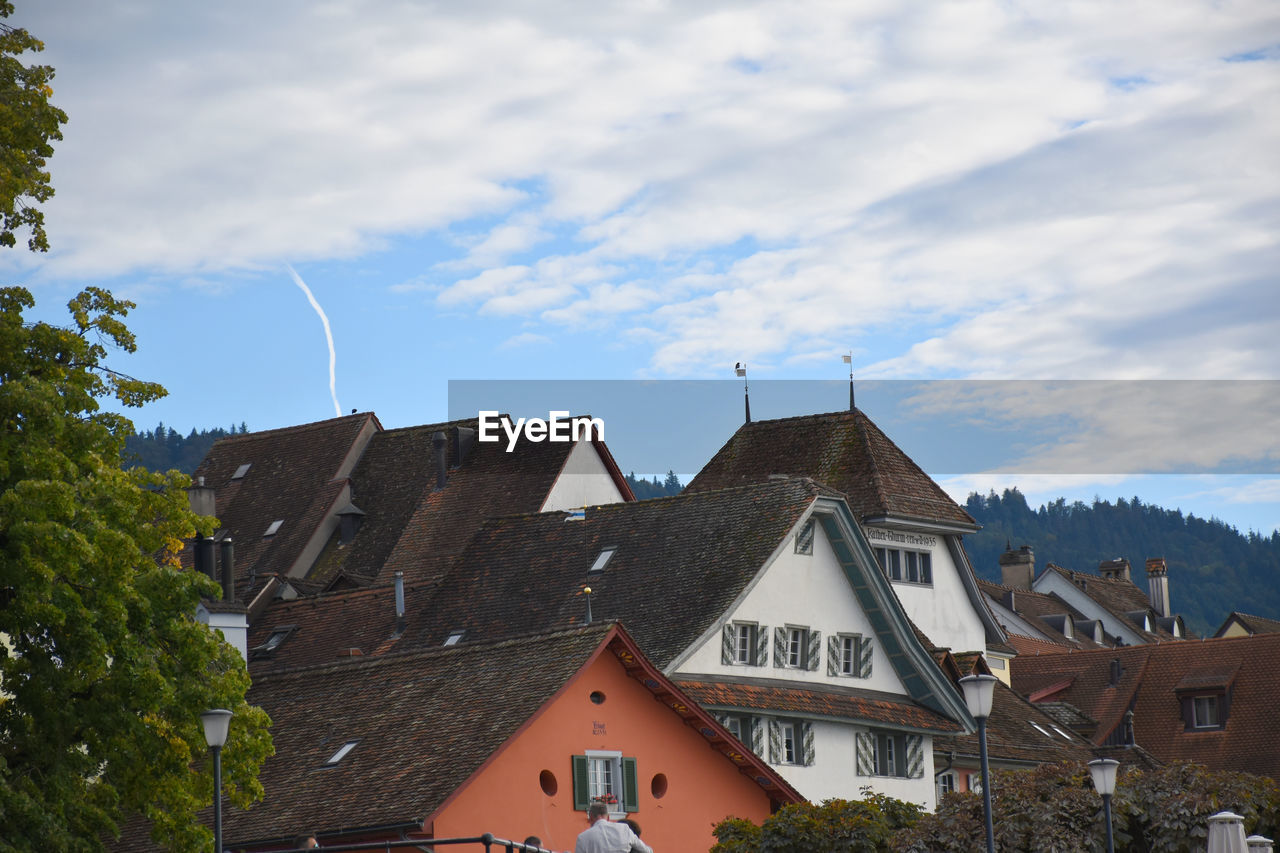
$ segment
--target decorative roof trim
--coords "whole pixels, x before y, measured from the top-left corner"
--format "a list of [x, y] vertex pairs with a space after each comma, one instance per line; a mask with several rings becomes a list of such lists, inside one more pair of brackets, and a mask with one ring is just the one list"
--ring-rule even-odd
[[957, 522], [944, 522], [917, 517], [898, 515], [880, 515], [863, 518], [863, 524], [875, 526], [880, 525], [906, 527], [942, 534], [965, 534], [978, 532], [982, 526], [978, 524], [964, 524]]

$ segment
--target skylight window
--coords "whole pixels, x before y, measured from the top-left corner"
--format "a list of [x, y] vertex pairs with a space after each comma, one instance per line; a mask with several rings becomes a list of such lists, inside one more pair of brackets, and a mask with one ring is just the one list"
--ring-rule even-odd
[[1070, 735], [1058, 726], [1054, 725], [1051, 727], [1060, 735], [1065, 739], [1070, 740]]
[[447, 646], [452, 646], [458, 644], [464, 636], [465, 632], [464, 630], [455, 630], [450, 633], [442, 645]]
[[1045, 736], [1051, 739], [1053, 738], [1053, 734], [1040, 725], [1034, 722], [1029, 721], [1032, 726], [1038, 731]]
[[325, 766], [335, 766], [357, 745], [358, 741], [354, 740], [347, 742], [341, 747], [325, 762]]
[[588, 571], [589, 576], [597, 575], [602, 573], [606, 566], [617, 550], [616, 546], [608, 546], [602, 550]]
[[231, 478], [233, 480], [238, 480], [243, 478], [247, 473], [251, 467], [252, 463], [244, 463], [237, 468]]
[[269, 658], [272, 654], [297, 628], [293, 625], [276, 627], [263, 643], [251, 650], [251, 658], [256, 659]]
[[264, 533], [264, 538], [272, 536], [276, 534], [283, 524], [283, 520], [281, 519], [272, 522]]

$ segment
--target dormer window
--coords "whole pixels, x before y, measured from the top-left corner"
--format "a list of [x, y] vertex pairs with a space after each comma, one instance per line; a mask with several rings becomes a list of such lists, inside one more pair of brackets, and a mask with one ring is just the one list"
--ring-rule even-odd
[[1206, 666], [1189, 670], [1175, 689], [1181, 708], [1186, 732], [1223, 730], [1228, 721], [1231, 694], [1237, 666]]
[[1196, 729], [1217, 729], [1221, 727], [1219, 696], [1214, 695], [1193, 697], [1191, 701], [1192, 709], [1192, 727]]
[[266, 538], [275, 535], [280, 529], [283, 523], [283, 519], [272, 521], [263, 535]]

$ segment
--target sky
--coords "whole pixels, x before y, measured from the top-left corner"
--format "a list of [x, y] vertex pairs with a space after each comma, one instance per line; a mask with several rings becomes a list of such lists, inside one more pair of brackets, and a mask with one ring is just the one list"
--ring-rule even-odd
[[[758, 418], [844, 408], [849, 354], [858, 383], [926, 383], [908, 407], [927, 422], [968, 423], [994, 445], [1010, 421], [1042, 440], [999, 462], [960, 453], [928, 469], [954, 494], [1017, 485], [1032, 499], [1134, 496], [1269, 533], [1280, 525], [1280, 153], [1280, 12], [1274, 2], [837, 2], [429, 3], [406, 0], [178, 4], [157, 0], [19, 0], [10, 24], [27, 27], [47, 45], [39, 60], [56, 67], [54, 102], [71, 117], [49, 165], [56, 194], [44, 207], [51, 252], [0, 251], [0, 277], [37, 295], [36, 318], [65, 323], [65, 302], [84, 285], [103, 286], [137, 303], [128, 320], [140, 348], [111, 366], [166, 385], [169, 397], [132, 414], [139, 428], [278, 427], [368, 410], [390, 428], [444, 420], [463, 381], [723, 381], [735, 417], [741, 402], [733, 365], [746, 362]], [[904, 426], [886, 430], [917, 458], [967, 437]], [[802, 403], [767, 389], [831, 379], [833, 396]], [[672, 467], [609, 441], [625, 470]], [[704, 426], [712, 452], [734, 427]]]

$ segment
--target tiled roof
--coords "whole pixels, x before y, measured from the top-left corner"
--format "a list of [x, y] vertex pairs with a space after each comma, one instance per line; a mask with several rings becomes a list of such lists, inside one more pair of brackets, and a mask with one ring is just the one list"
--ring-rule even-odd
[[[216, 490], [216, 512], [223, 531], [231, 534], [234, 543], [237, 586], [243, 591], [249, 574], [286, 573], [340, 493], [344, 484], [336, 481], [366, 431], [379, 429], [375, 415], [364, 413], [299, 426], [230, 436], [216, 442], [195, 472], [192, 479]], [[276, 519], [283, 522], [276, 534], [263, 536]], [[234, 476], [244, 464], [250, 467], [240, 478]]]
[[861, 411], [848, 411], [743, 424], [688, 485], [686, 491], [713, 490], [766, 480], [773, 473], [808, 477], [843, 492], [859, 520], [884, 516], [928, 520], [977, 528], [973, 518], [956, 503]]
[[[581, 668], [612, 627], [604, 624], [551, 635], [351, 660], [255, 677], [248, 699], [270, 713], [276, 754], [264, 763], [260, 778], [268, 796], [249, 811], [231, 810], [225, 820], [229, 844], [279, 837], [310, 827], [368, 827], [425, 819], [544, 703]], [[351, 741], [359, 742], [336, 766], [324, 766], [340, 747]]]
[[[585, 520], [569, 520], [563, 512], [488, 519], [426, 607], [421, 630], [405, 635], [414, 642], [437, 646], [454, 630], [465, 630], [467, 638], [490, 639], [521, 631], [557, 630], [583, 622], [588, 604], [582, 589], [590, 586], [593, 618], [624, 621], [651, 661], [663, 668], [715, 623], [758, 572], [814, 499], [826, 492], [808, 480], [795, 479], [725, 490], [690, 493], [671, 498], [588, 507]], [[588, 571], [605, 547], [617, 548], [599, 577], [588, 578]]]
[[[1192, 760], [1214, 768], [1280, 777], [1280, 738], [1276, 737], [1276, 709], [1280, 699], [1280, 634], [1261, 634], [1249, 637], [1159, 643], [1113, 649], [1019, 658], [1012, 672], [1015, 689], [1024, 694], [1065, 681], [1069, 684], [1046, 698], [1068, 702], [1099, 722], [1092, 741], [1102, 743], [1123, 721], [1125, 711], [1134, 709], [1134, 741], [1163, 761]], [[1186, 731], [1178, 694], [1180, 688], [1226, 680], [1230, 682], [1229, 705], [1225, 726], [1219, 730]], [[1110, 686], [1112, 660], [1120, 661], [1121, 672], [1118, 684]]]
[[[993, 696], [992, 711], [987, 723], [988, 754], [994, 762], [1043, 763], [1062, 761], [1087, 761], [1091, 757], [1089, 742], [1060, 725], [1055, 719], [1027, 701], [1001, 682], [997, 682]], [[935, 737], [934, 754], [953, 752], [957, 756], [976, 759], [979, 755], [978, 735], [974, 733]]]
[[1088, 618], [1056, 595], [1009, 587], [979, 578], [978, 584], [982, 592], [1005, 608], [1013, 611], [1032, 628], [1050, 639], [1047, 643], [1040, 637], [1029, 638], [1015, 633], [1015, 626], [1005, 626], [1009, 634], [1009, 642], [1021, 654], [1026, 647], [1047, 646], [1058, 643], [1063, 651], [1072, 648], [1098, 648], [1103, 647], [1090, 638], [1079, 633], [1069, 639], [1056, 625], [1043, 618], [1069, 614], [1076, 623]]
[[729, 681], [705, 676], [687, 679], [677, 676], [676, 682], [685, 693], [705, 707], [732, 709], [747, 709], [780, 714], [792, 713], [809, 717], [851, 719], [873, 722], [889, 726], [934, 732], [956, 732], [961, 729], [957, 723], [900, 695], [853, 688], [840, 688], [830, 685], [813, 685], [802, 688], [761, 679]]
[[[1100, 607], [1125, 624], [1139, 635], [1150, 641], [1175, 639], [1172, 634], [1155, 623], [1156, 614], [1152, 610], [1149, 596], [1129, 579], [1103, 577], [1097, 574], [1068, 569], [1049, 562], [1046, 567], [1046, 572], [1055, 572], [1077, 587]], [[1137, 611], [1150, 612], [1153, 622], [1151, 631], [1145, 630], [1128, 616]]]
[[1250, 634], [1269, 633], [1280, 633], [1280, 621], [1234, 611], [1228, 617], [1215, 635], [1220, 636], [1226, 631], [1232, 622], [1237, 623]]

